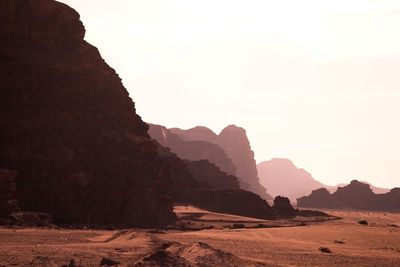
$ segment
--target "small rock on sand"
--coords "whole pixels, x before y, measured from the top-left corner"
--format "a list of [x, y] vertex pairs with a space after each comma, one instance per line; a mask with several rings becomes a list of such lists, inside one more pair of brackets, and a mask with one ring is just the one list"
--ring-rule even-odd
[[368, 222], [366, 220], [362, 220], [358, 222], [359, 224], [364, 225], [368, 225]]
[[119, 261], [107, 258], [105, 258], [103, 257], [100, 263], [100, 266], [117, 266], [121, 263]]
[[332, 253], [332, 252], [329, 248], [325, 247], [320, 247], [319, 250], [324, 253]]

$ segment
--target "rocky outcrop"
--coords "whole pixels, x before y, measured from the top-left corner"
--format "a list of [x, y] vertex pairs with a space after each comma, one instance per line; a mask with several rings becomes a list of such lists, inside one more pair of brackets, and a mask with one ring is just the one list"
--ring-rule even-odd
[[257, 164], [258, 175], [259, 175], [261, 184], [268, 188], [268, 192], [273, 196], [283, 195], [289, 198], [293, 203], [300, 197], [310, 194], [314, 190], [319, 188], [326, 187], [323, 184], [316, 180], [306, 170], [296, 167], [290, 159], [277, 158]]
[[186, 201], [182, 204], [190, 204], [201, 208], [207, 210], [215, 212], [226, 213], [262, 219], [275, 219], [276, 215], [268, 203], [258, 195], [254, 193], [240, 189], [241, 190], [218, 190], [212, 189], [200, 188], [195, 190], [184, 192], [182, 198]]
[[[372, 185], [372, 184], [365, 181], [360, 181], [361, 183], [368, 184], [373, 192], [376, 194], [384, 194], [389, 192], [390, 190], [391, 189], [379, 187]], [[334, 186], [330, 186], [326, 185], [323, 186], [331, 193], [333, 193], [340, 187], [344, 187], [350, 184], [348, 183], [341, 183]]]
[[147, 135], [148, 127], [136, 113], [134, 105], [116, 72], [105, 63], [96, 48], [83, 40], [85, 30], [76, 11], [64, 4], [49, 0], [1, 0], [0, 5], [0, 98], [2, 102], [0, 109], [0, 168], [17, 171], [15, 195], [23, 212], [50, 212], [57, 224], [104, 226], [108, 225], [125, 227], [165, 225], [175, 219], [172, 209], [173, 201], [170, 195], [171, 181], [168, 168], [158, 156], [157, 145]]
[[251, 149], [249, 140], [248, 140], [246, 132], [243, 128], [233, 125], [229, 125], [220, 132], [219, 136], [207, 128], [198, 126], [188, 130], [184, 130], [176, 128], [170, 128], [171, 132], [176, 134], [186, 141], [193, 141], [195, 140], [213, 143], [221, 147], [232, 161], [236, 168], [235, 176], [238, 177], [241, 188], [255, 193], [268, 200], [273, 198], [267, 193], [265, 188], [261, 185], [257, 174], [256, 163], [254, 159], [254, 153]]
[[170, 130], [163, 126], [153, 124], [149, 124], [149, 133], [151, 137], [155, 139], [159, 143], [164, 146], [170, 148], [173, 153], [177, 154], [179, 158], [188, 160], [193, 161], [203, 160], [207, 160], [212, 163], [218, 167], [223, 171], [229, 174], [236, 174], [236, 168], [223, 149], [217, 145], [203, 140], [185, 140], [179, 135], [171, 132]]
[[375, 194], [371, 189], [369, 185], [354, 180], [348, 185], [343, 187], [339, 187], [335, 193], [330, 194], [328, 190], [323, 188], [313, 191], [310, 196], [299, 198], [297, 204], [300, 207], [306, 207], [325, 208], [346, 209], [369, 210], [392, 211], [400, 211], [400, 188], [396, 188], [385, 194]]
[[216, 166], [206, 160], [194, 161], [190, 161], [186, 160], [185, 162], [187, 166], [189, 171], [195, 180], [199, 182], [204, 183], [208, 185], [212, 188], [220, 190], [231, 190], [240, 189], [239, 183], [237, 177], [228, 174], [222, 171]]
[[292, 218], [296, 216], [298, 212], [291, 204], [289, 199], [285, 197], [278, 196], [274, 198], [274, 202], [273, 207], [272, 207], [276, 215], [277, 214], [279, 217], [280, 218]]

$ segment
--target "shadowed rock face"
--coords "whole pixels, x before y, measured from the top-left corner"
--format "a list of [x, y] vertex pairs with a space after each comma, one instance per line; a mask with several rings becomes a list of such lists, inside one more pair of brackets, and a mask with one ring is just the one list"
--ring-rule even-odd
[[274, 203], [273, 207], [272, 207], [275, 213], [276, 214], [281, 218], [291, 218], [295, 217], [298, 212], [297, 210], [293, 208], [294, 207], [290, 204], [290, 200], [289, 199], [285, 197], [278, 196], [274, 198]]
[[298, 207], [332, 208], [347, 209], [345, 208], [364, 210], [400, 211], [400, 189], [398, 188], [392, 189], [389, 193], [383, 194], [376, 194], [371, 190], [370, 185], [353, 180], [349, 185], [343, 187], [339, 187], [335, 193], [330, 194], [327, 189], [321, 188], [312, 192], [310, 196], [303, 197], [298, 199]]
[[116, 72], [105, 63], [97, 49], [83, 40], [85, 30], [76, 11], [61, 3], [49, 0], [1, 0], [0, 5], [0, 97], [2, 101], [0, 109], [0, 168], [16, 171], [16, 196], [23, 211], [48, 212], [52, 214], [56, 223], [75, 224], [88, 224], [92, 226], [148, 226], [165, 225], [174, 219], [172, 208], [173, 202], [169, 195], [171, 181], [168, 169], [158, 156], [156, 144], [147, 136], [147, 126], [136, 113], [134, 105]]
[[232, 175], [228, 175], [228, 174], [222, 171], [217, 167], [208, 161], [206, 160], [194, 161], [190, 161], [186, 160], [185, 162], [187, 166], [189, 171], [193, 175], [194, 179], [200, 182], [208, 184], [210, 187], [221, 190], [229, 190], [240, 189], [239, 183], [236, 177]]
[[193, 191], [183, 192], [182, 199], [184, 199], [186, 203], [211, 211], [223, 213], [226, 213], [263, 219], [275, 219], [276, 215], [266, 200], [262, 199], [257, 194], [247, 191], [241, 189], [237, 190], [219, 190], [203, 188], [199, 188]]
[[164, 163], [169, 167], [170, 175], [174, 177], [173, 190], [174, 199], [181, 204], [188, 204], [216, 212], [227, 213], [264, 219], [274, 219], [276, 215], [268, 203], [257, 195], [251, 192], [239, 189], [239, 185], [236, 177], [227, 174], [211, 163], [205, 160], [195, 161], [182, 160], [173, 153], [169, 151], [169, 149], [159, 145], [158, 152]]
[[251, 150], [250, 143], [247, 137], [246, 132], [243, 128], [233, 125], [229, 125], [221, 131], [220, 135], [217, 135], [208, 128], [199, 126], [188, 130], [184, 130], [176, 128], [171, 128], [170, 131], [178, 135], [183, 139], [187, 141], [193, 140], [204, 141], [218, 145], [224, 150], [232, 161], [236, 168], [235, 176], [238, 177], [241, 188], [255, 193], [266, 199], [272, 199], [272, 197], [267, 193], [265, 188], [261, 185], [257, 174], [256, 163], [254, 159], [254, 152]]

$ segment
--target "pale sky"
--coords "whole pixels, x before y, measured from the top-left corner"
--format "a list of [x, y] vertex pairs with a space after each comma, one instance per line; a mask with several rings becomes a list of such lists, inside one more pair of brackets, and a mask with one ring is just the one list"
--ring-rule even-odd
[[97, 47], [106, 61], [118, 72], [135, 103], [139, 114], [146, 121], [171, 127], [190, 128], [197, 125], [207, 126], [217, 133], [228, 124], [235, 124], [246, 129], [258, 162], [277, 157], [290, 158], [297, 166], [305, 169], [321, 182], [331, 185], [356, 179], [369, 181], [377, 186], [388, 187], [400, 186], [400, 1], [396, 0], [270, 0], [214, 1], [174, 0], [62, 0], [78, 11], [86, 28], [86, 40]]

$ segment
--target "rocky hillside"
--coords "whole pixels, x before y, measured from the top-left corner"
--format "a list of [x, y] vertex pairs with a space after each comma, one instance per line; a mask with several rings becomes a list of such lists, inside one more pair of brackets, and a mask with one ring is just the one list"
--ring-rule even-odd
[[176, 128], [171, 128], [170, 131], [180, 136], [184, 141], [203, 141], [215, 144], [222, 148], [227, 154], [227, 155], [232, 161], [236, 168], [235, 176], [239, 177], [240, 188], [250, 191], [259, 195], [263, 198], [269, 200], [273, 198], [267, 193], [265, 188], [261, 185], [257, 174], [256, 163], [254, 159], [254, 153], [251, 149], [250, 143], [247, 137], [246, 132], [243, 128], [233, 125], [229, 125], [221, 131], [219, 135], [216, 134], [208, 128], [199, 126], [188, 130], [184, 130]]
[[213, 188], [221, 190], [229, 190], [240, 189], [239, 183], [237, 177], [228, 174], [220, 170], [218, 167], [206, 160], [194, 161], [190, 161], [186, 160], [185, 162], [187, 166], [189, 171], [192, 175], [196, 181], [204, 183], [208, 185]]
[[342, 209], [374, 210], [381, 211], [400, 211], [400, 188], [395, 188], [385, 194], [375, 194], [372, 190], [369, 185], [353, 180], [348, 186], [340, 187], [331, 195], [327, 189], [323, 188], [313, 191], [310, 196], [299, 198], [297, 203], [299, 207], [329, 208]]
[[310, 194], [312, 190], [324, 187], [324, 185], [316, 180], [306, 170], [296, 167], [290, 159], [277, 158], [257, 164], [258, 175], [259, 175], [261, 184], [267, 188], [269, 193], [273, 196], [277, 196], [282, 195], [288, 197], [293, 203], [300, 197]]
[[[111, 225], [124, 227], [165, 225], [174, 219], [170, 194], [170, 181], [168, 168], [159, 158], [156, 145], [147, 134], [148, 127], [136, 113], [134, 105], [116, 72], [104, 62], [96, 48], [84, 41], [85, 30], [77, 12], [68, 6], [52, 0], [1, 0], [0, 5], [0, 100], [0, 167], [3, 172], [11, 172], [16, 174], [12, 180], [0, 178], [1, 188], [6, 187], [18, 200], [20, 208], [24, 211], [47, 212], [52, 214], [56, 223], [95, 226]], [[16, 186], [15, 191], [10, 187], [14, 182]]]

